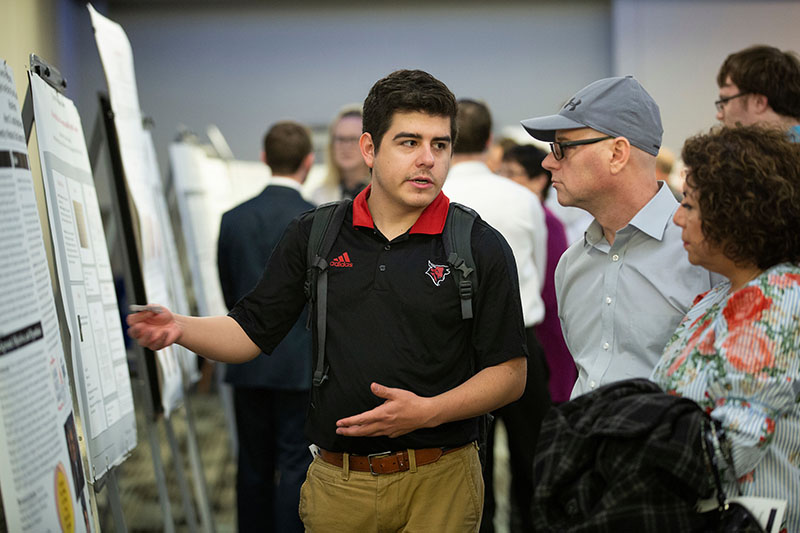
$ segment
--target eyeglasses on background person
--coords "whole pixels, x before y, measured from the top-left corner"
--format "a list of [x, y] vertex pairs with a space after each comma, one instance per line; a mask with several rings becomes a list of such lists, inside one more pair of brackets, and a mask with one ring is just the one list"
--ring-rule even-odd
[[727, 103], [729, 101], [733, 99], [743, 96], [751, 94], [747, 92], [742, 92], [735, 95], [720, 98], [720, 99], [714, 102], [717, 112], [721, 112]]

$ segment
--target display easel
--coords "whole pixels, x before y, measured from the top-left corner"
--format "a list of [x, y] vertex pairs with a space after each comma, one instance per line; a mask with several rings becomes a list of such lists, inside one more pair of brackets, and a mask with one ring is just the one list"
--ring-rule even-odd
[[[147, 302], [145, 286], [137, 241], [135, 219], [127, 186], [111, 103], [105, 95], [99, 95], [100, 110], [92, 138], [91, 149], [92, 158], [96, 159], [104, 142], [107, 146], [111, 163], [112, 177], [110, 184], [119, 218], [119, 227], [123, 242], [124, 263], [129, 269], [128, 276], [133, 302]], [[189, 530], [193, 532], [198, 530], [197, 520], [183, 465], [184, 461], [171, 419], [163, 412], [156, 357], [153, 351], [141, 347], [137, 349], [139, 366], [146, 369], [142, 374], [148, 430], [150, 436], [153, 459], [157, 474], [160, 500], [165, 520], [165, 531], [174, 531], [169, 500], [161, 461], [157, 435], [157, 422], [162, 419], [173, 459], [176, 477]], [[215, 529], [197, 439], [193, 413], [187, 387], [188, 379], [183, 375], [183, 405], [187, 426], [187, 444], [195, 496], [204, 531], [213, 533]], [[169, 526], [166, 522], [169, 516]]]
[[[119, 533], [128, 532], [123, 515], [116, 474], [116, 466], [110, 466], [103, 475], [94, 479], [94, 484], [87, 475], [88, 491], [91, 505], [95, 517], [97, 517], [96, 493], [106, 486], [109, 494], [109, 504], [112, 510], [115, 531]], [[38, 76], [59, 93], [63, 95], [67, 85], [66, 80], [56, 68], [50, 65], [34, 54], [30, 54], [30, 71]], [[25, 139], [29, 145], [34, 123], [33, 96], [30, 80], [22, 110], [22, 116]], [[70, 375], [74, 376], [71, 336], [68, 327], [61, 327], [62, 342], [65, 357]], [[62, 289], [57, 282], [54, 290], [56, 309], [60, 325], [66, 324], [66, 314], [60, 293]], [[79, 441], [88, 445], [80, 410], [76, 409], [74, 413]], [[73, 405], [79, 405], [73, 380], [71, 390], [73, 398]], [[84, 471], [89, 473], [89, 467], [85, 452], [81, 456], [84, 463]], [[53, 246], [53, 236], [51, 232], [50, 237]]]

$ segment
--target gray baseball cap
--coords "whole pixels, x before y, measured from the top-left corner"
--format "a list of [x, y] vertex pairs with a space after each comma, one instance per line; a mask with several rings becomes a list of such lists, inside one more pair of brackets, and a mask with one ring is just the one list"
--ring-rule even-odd
[[657, 155], [661, 145], [663, 130], [658, 105], [637, 80], [631, 76], [606, 78], [596, 81], [577, 92], [562, 108], [558, 114], [521, 120], [522, 125], [533, 138], [550, 142], [555, 141], [555, 131], [588, 127], [608, 135], [627, 138], [632, 145], [652, 155]]

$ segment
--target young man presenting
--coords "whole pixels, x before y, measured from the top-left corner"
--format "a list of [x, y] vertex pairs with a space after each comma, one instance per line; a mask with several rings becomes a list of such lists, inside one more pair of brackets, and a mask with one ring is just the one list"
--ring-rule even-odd
[[[480, 521], [483, 488], [476, 446], [479, 416], [519, 398], [525, 385], [526, 351], [516, 270], [511, 252], [501, 235], [482, 221], [476, 221], [472, 234], [472, 251], [480, 278], [480, 293], [473, 298], [474, 319], [463, 321], [453, 275], [449, 273], [441, 236], [450, 202], [440, 191], [448, 171], [456, 129], [456, 101], [443, 83], [421, 71], [398, 71], [375, 83], [364, 103], [364, 131], [360, 140], [361, 151], [372, 173], [371, 186], [355, 198], [331, 251], [328, 284], [326, 359], [330, 369], [327, 381], [313, 388], [305, 435], [322, 450], [310, 467], [301, 495], [300, 514], [308, 531], [401, 530], [476, 531]], [[155, 350], [175, 341], [204, 356], [227, 362], [245, 362], [263, 351], [269, 354], [290, 328], [305, 304], [306, 253], [313, 212], [294, 220], [273, 253], [258, 286], [226, 316], [202, 318], [147, 312], [129, 316], [130, 334], [142, 344]]]

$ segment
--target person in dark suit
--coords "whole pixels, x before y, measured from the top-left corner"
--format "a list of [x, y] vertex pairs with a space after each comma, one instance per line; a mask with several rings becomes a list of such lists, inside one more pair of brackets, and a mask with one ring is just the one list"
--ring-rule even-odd
[[[236, 422], [239, 445], [237, 481], [237, 520], [239, 532], [302, 532], [303, 527], [298, 514], [299, 494], [311, 457], [303, 432], [311, 379], [311, 335], [305, 328], [305, 310], [287, 336], [269, 356], [262, 354], [246, 364], [227, 365], [225, 381], [233, 386]], [[218, 269], [225, 302], [229, 309], [256, 285], [272, 252], [290, 221], [314, 206], [301, 198], [300, 188], [313, 162], [312, 144], [308, 130], [296, 122], [285, 121], [274, 124], [264, 136], [262, 158], [273, 173], [268, 185], [259, 195], [223, 214], [218, 245]]]

